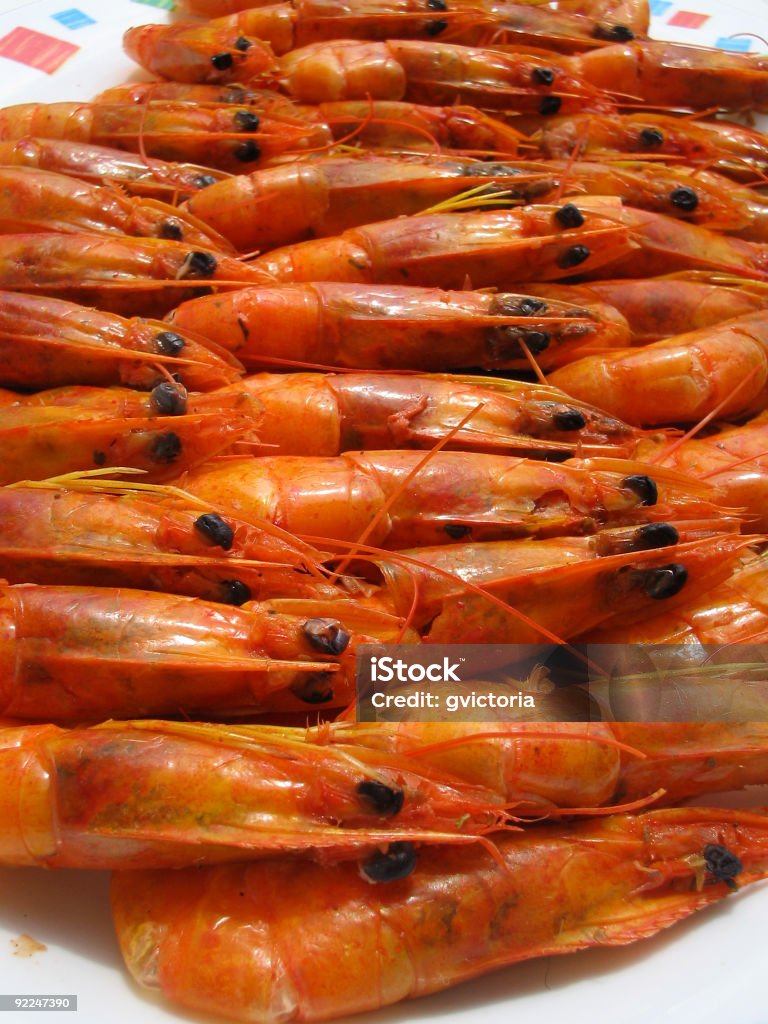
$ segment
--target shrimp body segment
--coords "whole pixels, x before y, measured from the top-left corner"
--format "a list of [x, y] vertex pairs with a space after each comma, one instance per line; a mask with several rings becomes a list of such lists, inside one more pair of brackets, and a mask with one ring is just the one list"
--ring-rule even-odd
[[[497, 840], [505, 870], [484, 851], [468, 847], [421, 851], [410, 877], [373, 887], [353, 864], [322, 867], [284, 862], [223, 866], [175, 873], [123, 872], [114, 877], [113, 911], [123, 954], [134, 977], [185, 1008], [263, 1024], [291, 1021], [318, 1021], [363, 1011], [426, 994], [525, 958], [565, 953], [590, 946], [624, 944], [648, 936], [729, 894], [731, 888], [715, 874], [715, 856], [723, 850], [739, 860], [738, 885], [763, 877], [768, 870], [768, 831], [764, 815], [686, 807], [563, 825], [529, 826], [522, 833]], [[313, 920], [312, 929], [297, 928], [297, 921]], [[184, 936], [184, 956], [179, 956], [179, 937]], [[532, 870], [541, 884], [530, 885]]]
[[552, 376], [552, 383], [584, 401], [596, 401], [609, 411], [636, 424], [649, 426], [674, 422], [694, 422], [716, 409], [724, 417], [744, 414], [764, 404], [764, 393], [768, 379], [768, 320], [762, 311], [634, 349], [586, 357], [556, 371]]
[[528, 369], [525, 347], [534, 354], [541, 367], [548, 370], [568, 362], [594, 347], [602, 350], [632, 344], [626, 321], [608, 305], [584, 293], [568, 294], [561, 300], [557, 289], [548, 290], [543, 297], [503, 292], [497, 294], [407, 286], [314, 281], [306, 283], [243, 289], [185, 301], [167, 316], [172, 329], [195, 334], [233, 353], [250, 370], [290, 365], [389, 370], [403, 369], [440, 371], [473, 366], [485, 369]]
[[473, 287], [509, 287], [511, 282], [557, 280], [587, 270], [618, 261], [636, 247], [627, 228], [615, 216], [587, 213], [580, 227], [565, 231], [557, 218], [557, 206], [531, 206], [513, 210], [427, 214], [382, 221], [349, 230], [335, 237], [304, 242], [278, 249], [255, 259], [248, 267], [281, 283], [309, 281], [340, 281], [354, 283], [403, 283], [448, 288], [464, 288], [469, 277]]
[[158, 321], [136, 317], [124, 319], [116, 315], [46, 296], [4, 291], [0, 293], [0, 385], [27, 389], [47, 388], [70, 384], [95, 385], [120, 384], [148, 389], [158, 383], [160, 365], [176, 375], [190, 391], [207, 391], [236, 381], [241, 373], [240, 364], [233, 356], [213, 343], [204, 344], [196, 337], [177, 331], [168, 331], [168, 325]]
[[649, 467], [631, 461], [599, 459], [560, 465], [497, 455], [441, 451], [431, 456], [409, 451], [346, 453], [336, 459], [281, 456], [214, 461], [188, 473], [185, 490], [250, 523], [266, 518], [298, 535], [354, 541], [364, 535], [367, 543], [394, 548], [475, 540], [591, 533], [600, 525], [639, 524], [666, 519], [717, 518], [725, 513], [717, 507], [717, 491], [678, 474], [660, 471], [657, 484], [645, 475]]

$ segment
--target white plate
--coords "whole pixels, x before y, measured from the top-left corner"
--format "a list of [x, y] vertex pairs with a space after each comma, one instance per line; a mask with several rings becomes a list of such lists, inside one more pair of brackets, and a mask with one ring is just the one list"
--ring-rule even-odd
[[[532, 961], [429, 998], [355, 1019], [355, 1024], [404, 1024], [408, 1021], [439, 1024], [471, 1024], [482, 1013], [484, 1024], [539, 1024], [543, 1022], [645, 1024], [651, 1020], [681, 1024], [768, 1024], [768, 996], [765, 985], [768, 884], [727, 900], [650, 941], [629, 946]], [[137, 1024], [163, 1024], [200, 1019], [179, 1013], [133, 985], [123, 969], [110, 918], [107, 876], [103, 873], [0, 870], [0, 993], [78, 995], [78, 1013], [52, 1017], [50, 1011], [0, 1012], [0, 1024]], [[142, 77], [120, 50], [121, 33], [132, 24], [167, 20], [168, 12], [157, 5], [121, 0], [0, 0], [0, 53], [8, 34], [32, 62], [54, 62], [69, 54], [53, 73], [0, 56], [0, 101], [1, 105], [36, 100], [88, 99], [98, 91], [129, 77]], [[739, 32], [768, 36], [768, 4], [763, 0], [696, 0], [682, 6], [662, 0], [653, 0], [656, 37], [713, 45]], [[14, 954], [13, 941], [25, 932], [48, 948], [24, 959]], [[49, 42], [29, 35], [29, 31], [53, 38]], [[752, 50], [763, 46], [752, 38]]]

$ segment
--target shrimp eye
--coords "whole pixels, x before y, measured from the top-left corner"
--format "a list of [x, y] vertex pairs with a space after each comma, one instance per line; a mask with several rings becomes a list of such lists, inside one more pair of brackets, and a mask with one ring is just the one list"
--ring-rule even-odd
[[210, 59], [211, 62], [216, 69], [220, 71], [224, 71], [230, 69], [233, 63], [233, 58], [231, 54], [227, 52], [223, 52], [218, 54], [213, 55]]
[[584, 222], [584, 216], [575, 204], [568, 203], [556, 211], [555, 216], [556, 220], [565, 228], [575, 228], [583, 226]]
[[160, 223], [158, 235], [161, 238], [178, 241], [183, 241], [183, 231], [181, 223], [177, 220], [173, 218], [168, 218]]
[[195, 177], [193, 181], [193, 185], [198, 188], [201, 189], [208, 187], [216, 183], [216, 179], [214, 176], [206, 174], [202, 174]]
[[676, 528], [668, 523], [661, 522], [644, 525], [635, 532], [635, 550], [653, 549], [676, 544], [679, 540], [679, 534]]
[[233, 118], [235, 126], [241, 131], [246, 132], [256, 132], [260, 126], [260, 119], [256, 114], [250, 111], [236, 111]]
[[570, 431], [579, 430], [586, 426], [586, 419], [582, 413], [577, 410], [570, 409], [556, 412], [553, 417], [553, 421], [556, 428], [562, 431]]
[[635, 39], [635, 33], [628, 26], [620, 25], [596, 25], [593, 30], [592, 34], [593, 38], [619, 43], [631, 41]]
[[591, 253], [588, 247], [583, 245], [574, 245], [565, 251], [557, 260], [557, 265], [562, 269], [570, 269], [579, 265], [584, 262], [590, 257]]
[[149, 451], [149, 457], [153, 462], [169, 464], [174, 462], [178, 458], [182, 451], [182, 444], [181, 440], [177, 434], [173, 432], [166, 432], [156, 436], [151, 445]]
[[426, 34], [431, 37], [435, 37], [444, 32], [448, 26], [448, 22], [444, 19], [440, 19], [428, 23], [425, 27]]
[[551, 339], [549, 333], [545, 331], [535, 330], [523, 331], [522, 337], [524, 342], [528, 347], [532, 354], [536, 355], [546, 350], [549, 346]]
[[737, 888], [733, 880], [743, 870], [743, 864], [739, 857], [732, 853], [725, 847], [719, 844], [709, 844], [704, 847], [703, 854], [707, 869], [717, 881], [723, 881], [731, 888]]
[[539, 313], [543, 313], [547, 311], [547, 304], [542, 300], [531, 297], [526, 297], [520, 302], [519, 307], [520, 315], [525, 316], [530, 316]]
[[656, 504], [658, 500], [658, 489], [654, 480], [649, 476], [642, 474], [627, 476], [622, 482], [622, 486], [630, 490], [638, 496], [641, 500], [641, 504], [647, 506], [652, 506]]
[[301, 629], [312, 646], [328, 654], [337, 655], [342, 653], [348, 646], [351, 638], [349, 634], [337, 620], [326, 618], [314, 618], [306, 621]]
[[238, 607], [251, 600], [252, 596], [251, 589], [244, 583], [235, 579], [222, 581], [222, 599], [224, 603]]
[[684, 565], [674, 563], [669, 565], [650, 570], [643, 574], [643, 588], [646, 595], [653, 599], [664, 599], [676, 595], [686, 584], [688, 577], [688, 573]]
[[357, 785], [357, 793], [370, 802], [379, 813], [389, 816], [394, 816], [401, 810], [404, 802], [404, 794], [402, 790], [392, 788], [380, 782], [373, 780], [365, 780]]
[[194, 526], [201, 534], [213, 543], [226, 551], [231, 549], [234, 539], [234, 530], [222, 517], [215, 513], [202, 514], [195, 522]]
[[396, 842], [389, 845], [385, 853], [377, 852], [367, 861], [361, 865], [361, 871], [365, 877], [374, 882], [388, 882], [403, 879], [412, 873], [416, 864], [416, 853], [414, 845], [409, 842]]
[[664, 141], [664, 137], [662, 132], [655, 128], [646, 128], [640, 131], [639, 137], [640, 143], [644, 146], [649, 147], [662, 145]]
[[554, 69], [543, 67], [537, 67], [533, 69], [532, 76], [534, 82], [543, 85], [550, 85], [554, 82], [555, 74]]
[[254, 142], [249, 140], [236, 147], [234, 151], [234, 155], [240, 162], [249, 162], [258, 159], [261, 155], [261, 148]]
[[162, 382], [154, 387], [151, 393], [151, 404], [160, 415], [180, 415], [185, 413], [187, 409], [187, 395], [185, 389], [169, 382]]
[[185, 342], [183, 338], [173, 332], [167, 331], [158, 334], [155, 339], [156, 344], [159, 350], [164, 354], [172, 356], [178, 355], [182, 351], [185, 346]]
[[204, 278], [211, 277], [215, 272], [217, 268], [217, 261], [215, 256], [210, 253], [198, 251], [194, 251], [188, 254], [177, 274], [177, 279], [194, 278]]
[[243, 36], [239, 36], [236, 40], [234, 44], [235, 49], [241, 52], [244, 52], [251, 48], [253, 44], [250, 40]]
[[301, 683], [295, 684], [291, 687], [292, 693], [300, 700], [309, 704], [323, 704], [333, 700], [334, 695], [331, 683], [331, 674], [327, 672], [317, 672], [306, 678]]
[[686, 212], [690, 212], [696, 209], [699, 203], [698, 195], [692, 188], [685, 186], [681, 186], [674, 189], [670, 194], [669, 198], [673, 205]]
[[462, 524], [446, 523], [443, 528], [445, 533], [452, 539], [459, 540], [467, 536], [470, 532], [470, 527]]
[[539, 113], [543, 116], [547, 116], [557, 114], [561, 108], [562, 102], [561, 98], [558, 96], [546, 96], [541, 102], [539, 106]]
[[432, 10], [444, 12], [448, 10], [448, 6], [445, 0], [426, 0], [426, 7]]

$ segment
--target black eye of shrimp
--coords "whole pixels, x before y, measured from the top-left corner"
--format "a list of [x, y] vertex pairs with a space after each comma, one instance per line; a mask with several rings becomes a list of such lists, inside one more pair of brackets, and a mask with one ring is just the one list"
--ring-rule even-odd
[[470, 532], [470, 527], [462, 524], [447, 523], [443, 526], [444, 531], [451, 539], [458, 540], [467, 536]]
[[654, 480], [649, 476], [641, 474], [627, 476], [622, 482], [622, 486], [629, 489], [641, 499], [641, 504], [648, 506], [652, 506], [656, 504], [658, 500], [658, 489]]
[[182, 265], [177, 273], [177, 279], [181, 280], [189, 278], [195, 279], [211, 277], [215, 272], [217, 268], [217, 259], [213, 254], [199, 251], [193, 251], [187, 255]]
[[665, 599], [677, 595], [687, 582], [688, 572], [682, 564], [673, 563], [669, 565], [650, 570], [645, 570], [640, 573], [643, 590], [648, 597], [657, 600]]
[[639, 138], [641, 145], [648, 147], [663, 145], [664, 137], [662, 132], [655, 128], [646, 128], [640, 131]]
[[290, 690], [299, 700], [312, 705], [327, 703], [333, 700], [334, 694], [331, 682], [332, 678], [331, 672], [315, 672], [308, 677], [304, 676], [300, 682], [293, 685]]
[[434, 38], [444, 32], [448, 26], [448, 22], [444, 19], [439, 19], [428, 23], [425, 27], [425, 31], [427, 35]]
[[233, 63], [233, 58], [231, 54], [227, 52], [223, 52], [218, 54], [213, 55], [210, 59], [211, 62], [216, 69], [220, 71], [224, 71], [230, 69]]
[[557, 429], [563, 431], [569, 431], [580, 430], [586, 426], [586, 419], [580, 411], [571, 409], [559, 411], [554, 414], [553, 419], [554, 424]]
[[416, 850], [411, 842], [396, 842], [389, 845], [385, 853], [377, 852], [367, 861], [361, 865], [361, 871], [365, 877], [374, 882], [388, 882], [402, 879], [411, 874], [416, 865]]
[[580, 265], [590, 257], [591, 252], [587, 246], [583, 245], [573, 245], [558, 257], [557, 264], [561, 269], [570, 269]]
[[554, 69], [543, 67], [537, 67], [533, 69], [532, 74], [533, 81], [538, 84], [550, 86], [554, 82], [555, 74]]
[[302, 631], [311, 645], [325, 653], [333, 655], [341, 654], [348, 646], [351, 638], [350, 633], [344, 629], [339, 621], [328, 618], [314, 618], [306, 621], [302, 627]]
[[444, 12], [448, 10], [448, 6], [445, 0], [426, 0], [426, 7], [431, 10]]
[[585, 220], [583, 215], [576, 205], [572, 203], [568, 203], [556, 211], [554, 215], [559, 224], [565, 228], [577, 228], [583, 226]]
[[635, 33], [628, 26], [620, 25], [598, 25], [594, 27], [592, 34], [593, 38], [618, 43], [625, 42], [629, 42], [635, 39]]
[[736, 888], [734, 878], [743, 871], [743, 864], [739, 857], [720, 844], [709, 844], [704, 847], [703, 854], [707, 869], [717, 881], [725, 882], [732, 889]]
[[256, 132], [260, 126], [260, 119], [253, 111], [243, 111], [237, 111], [234, 115], [233, 120], [236, 128], [242, 132]]
[[658, 548], [677, 544], [679, 540], [679, 534], [676, 528], [669, 523], [659, 522], [644, 525], [635, 531], [635, 542], [634, 547], [638, 550]]
[[697, 194], [692, 188], [685, 186], [681, 186], [674, 189], [670, 194], [669, 198], [673, 205], [685, 212], [691, 212], [695, 210], [699, 204], [699, 199]]
[[174, 218], [168, 218], [160, 223], [158, 233], [158, 237], [170, 240], [183, 241], [183, 229], [181, 223]]
[[234, 155], [240, 162], [250, 162], [259, 159], [262, 152], [260, 147], [254, 142], [249, 140], [237, 146], [234, 151]]
[[558, 96], [546, 96], [541, 102], [539, 106], [539, 113], [543, 116], [550, 116], [558, 113], [562, 105], [562, 99]]
[[239, 36], [235, 41], [234, 48], [241, 52], [245, 52], [252, 47], [253, 44], [250, 40], [243, 36]]
[[160, 333], [155, 337], [155, 341], [158, 348], [163, 354], [171, 356], [176, 356], [182, 351], [185, 346], [185, 341], [181, 336], [170, 331], [165, 331]]
[[151, 402], [154, 409], [161, 415], [180, 415], [185, 413], [187, 409], [187, 394], [184, 388], [169, 382], [162, 382], [154, 387], [151, 393]]
[[249, 587], [241, 581], [236, 579], [222, 581], [221, 585], [222, 591], [222, 601], [227, 604], [239, 607], [252, 599], [252, 593]]
[[149, 457], [154, 462], [164, 464], [169, 464], [175, 462], [181, 454], [183, 446], [181, 440], [178, 435], [173, 432], [166, 432], [156, 436], [152, 442], [149, 449]]
[[192, 182], [195, 187], [202, 189], [209, 187], [214, 184], [216, 184], [217, 179], [213, 176], [208, 174], [202, 174], [195, 177]]
[[195, 528], [207, 539], [224, 550], [230, 550], [234, 540], [234, 530], [222, 517], [215, 513], [208, 513], [200, 516], [194, 523]]
[[387, 816], [394, 816], [401, 810], [404, 802], [404, 792], [399, 789], [395, 789], [375, 780], [365, 780], [357, 785], [357, 793], [371, 803], [376, 811]]

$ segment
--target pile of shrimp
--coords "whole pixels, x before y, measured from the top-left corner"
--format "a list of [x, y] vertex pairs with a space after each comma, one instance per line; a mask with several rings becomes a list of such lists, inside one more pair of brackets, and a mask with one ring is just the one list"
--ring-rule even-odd
[[[92, 100], [0, 108], [0, 866], [114, 870], [113, 909], [120, 945], [132, 977], [185, 1009], [261, 1024], [328, 1020], [429, 993], [519, 960], [642, 939], [768, 874], [768, 813], [684, 805], [688, 799], [768, 783], [768, 704], [763, 681], [768, 617], [768, 141], [742, 115], [768, 111], [768, 58], [651, 40], [647, 0], [293, 0], [254, 7], [255, 0], [184, 0], [172, 24], [130, 28], [123, 46], [152, 79], [113, 87]], [[475, 684], [490, 692], [504, 645], [554, 645], [577, 665], [585, 643], [598, 661], [595, 687], [558, 690], [539, 665], [515, 683], [538, 698], [536, 714], [485, 720], [355, 720], [356, 656], [362, 644], [486, 644]], [[624, 668], [601, 664], [592, 644], [624, 645]]]

